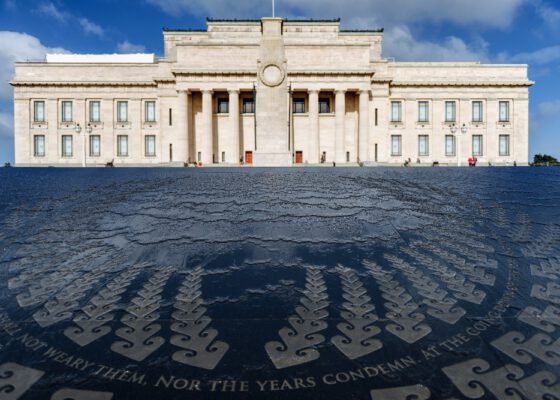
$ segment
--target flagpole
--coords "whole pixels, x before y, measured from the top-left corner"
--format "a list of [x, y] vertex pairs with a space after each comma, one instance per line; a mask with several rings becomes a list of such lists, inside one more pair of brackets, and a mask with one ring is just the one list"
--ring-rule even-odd
[[272, 12], [273, 10], [272, 16], [275, 17], [275, 0], [272, 0]]

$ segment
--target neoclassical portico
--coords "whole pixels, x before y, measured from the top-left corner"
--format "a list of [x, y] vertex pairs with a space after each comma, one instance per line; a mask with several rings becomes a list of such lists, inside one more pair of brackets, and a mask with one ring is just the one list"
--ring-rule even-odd
[[468, 157], [476, 157], [480, 164], [490, 163], [494, 165], [526, 164], [528, 160], [528, 89], [533, 83], [527, 79], [527, 65], [497, 65], [474, 63], [404, 63], [388, 61], [382, 57], [383, 30], [341, 30], [339, 20], [288, 20], [280, 18], [265, 18], [258, 20], [209, 20], [206, 30], [164, 29], [164, 55], [160, 58], [150, 55], [49, 55], [45, 63], [17, 63], [14, 80], [16, 165], [103, 165], [109, 162], [119, 165], [238, 165], [271, 166], [352, 164], [377, 165], [401, 165], [409, 159], [419, 164], [466, 165]]

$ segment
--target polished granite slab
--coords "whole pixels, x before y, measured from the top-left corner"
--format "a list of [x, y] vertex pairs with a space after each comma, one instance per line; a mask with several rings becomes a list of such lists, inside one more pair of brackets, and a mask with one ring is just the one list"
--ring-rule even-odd
[[422, 399], [560, 399], [560, 170], [544, 168], [400, 169], [341, 168], [271, 169], [0, 169], [0, 399], [44, 400], [167, 399], [338, 399], [389, 400]]

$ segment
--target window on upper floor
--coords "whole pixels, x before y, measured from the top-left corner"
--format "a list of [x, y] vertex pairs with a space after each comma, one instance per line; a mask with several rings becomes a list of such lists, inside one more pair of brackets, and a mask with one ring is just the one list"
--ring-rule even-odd
[[445, 104], [445, 122], [456, 122], [456, 102], [454, 101], [446, 101]]
[[117, 104], [117, 122], [121, 123], [125, 123], [128, 122], [128, 102], [126, 101], [118, 101]]
[[400, 101], [392, 101], [391, 104], [391, 122], [402, 122], [402, 102]]
[[298, 114], [305, 113], [305, 99], [301, 98], [294, 98], [293, 101], [293, 112], [294, 114]]
[[247, 98], [243, 99], [243, 113], [246, 114], [251, 114], [255, 112], [255, 103], [253, 98]]
[[73, 122], [73, 105], [72, 101], [62, 101], [62, 119], [61, 117], [62, 122]]
[[218, 99], [217, 103], [218, 105], [218, 114], [228, 114], [229, 112], [229, 99], [224, 98], [222, 99]]
[[154, 101], [146, 101], [145, 104], [145, 122], [150, 123], [155, 123], [156, 121], [156, 102]]
[[93, 123], [97, 123], [101, 122], [101, 105], [100, 101], [90, 101], [89, 104], [89, 121]]
[[499, 104], [499, 122], [510, 122], [510, 102], [508, 101], [500, 101]]
[[320, 98], [319, 101], [319, 113], [326, 114], [331, 112], [330, 101], [330, 99], [328, 98]]
[[36, 122], [45, 122], [45, 102], [43, 101], [34, 101], [33, 106], [34, 104], [34, 112], [33, 121]]
[[472, 104], [472, 122], [476, 122], [480, 123], [483, 122], [483, 102], [481, 101], [473, 101]]
[[419, 101], [418, 104], [418, 122], [425, 123], [429, 122], [429, 102], [427, 101]]

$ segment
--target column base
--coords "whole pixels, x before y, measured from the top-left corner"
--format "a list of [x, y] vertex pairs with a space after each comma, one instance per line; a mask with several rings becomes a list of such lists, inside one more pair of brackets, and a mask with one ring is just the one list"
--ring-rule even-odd
[[291, 153], [287, 152], [283, 153], [266, 153], [258, 151], [254, 153], [253, 160], [253, 165], [259, 167], [287, 167], [292, 165], [292, 157]]

